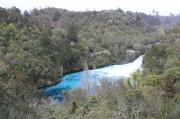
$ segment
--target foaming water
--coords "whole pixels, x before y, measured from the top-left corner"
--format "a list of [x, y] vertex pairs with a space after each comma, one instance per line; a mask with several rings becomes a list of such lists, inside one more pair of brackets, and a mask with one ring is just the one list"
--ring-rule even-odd
[[141, 69], [143, 57], [143, 55], [141, 55], [133, 62], [125, 64], [119, 65], [114, 65], [108, 66], [101, 68], [93, 70], [83, 71], [66, 75], [63, 77], [61, 83], [58, 84], [47, 88], [45, 90], [46, 95], [49, 96], [50, 96], [56, 99], [62, 99], [62, 94], [61, 94], [63, 90], [69, 91], [70, 90], [74, 88], [82, 87], [80, 86], [83, 84], [82, 79], [84, 78], [88, 78], [89, 82], [92, 83], [95, 81], [98, 81], [95, 83], [99, 84], [99, 80], [103, 79], [103, 77], [106, 77], [113, 80], [122, 79], [128, 77], [132, 73], [138, 69]]

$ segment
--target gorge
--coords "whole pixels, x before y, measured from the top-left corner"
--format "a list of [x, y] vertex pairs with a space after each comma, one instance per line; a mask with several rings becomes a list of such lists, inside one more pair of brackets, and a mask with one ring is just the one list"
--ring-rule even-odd
[[[115, 65], [107, 66], [102, 68], [85, 71], [83, 71], [75, 73], [68, 74], [62, 77], [62, 82], [56, 85], [45, 88], [45, 93], [46, 95], [54, 98], [55, 99], [62, 99], [62, 90], [69, 91], [75, 88], [84, 87], [82, 86], [87, 87], [87, 84], [85, 82], [84, 84], [84, 79], [87, 80], [90, 85], [97, 84], [95, 85], [99, 85], [99, 81], [103, 79], [103, 78], [107, 78], [110, 80], [115, 80], [127, 78], [131, 74], [135, 71], [142, 68], [143, 55], [140, 55], [135, 61], [125, 64], [119, 65]], [[86, 86], [84, 86], [85, 84]]]

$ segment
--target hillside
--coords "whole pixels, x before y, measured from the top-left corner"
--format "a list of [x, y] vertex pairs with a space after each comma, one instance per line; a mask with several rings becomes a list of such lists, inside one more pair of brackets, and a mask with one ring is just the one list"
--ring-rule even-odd
[[[13, 7], [10, 9], [5, 9], [1, 8], [1, 39], [7, 39], [5, 40], [1, 40], [1, 56], [4, 63], [13, 70], [22, 71], [28, 75], [29, 79], [41, 87], [45, 84], [50, 85], [55, 83], [52, 82], [58, 82], [60, 75], [83, 70], [85, 61], [88, 63], [89, 68], [106, 66], [112, 64], [119, 64], [134, 60], [139, 55], [144, 53], [148, 45], [159, 41], [160, 36], [148, 25], [142, 20], [138, 13], [124, 12], [120, 9], [107, 11], [106, 10], [98, 12], [94, 11], [92, 12], [88, 11], [84, 12], [76, 12], [53, 8], [38, 9], [34, 9], [29, 13], [28, 11], [24, 11], [24, 15], [21, 15], [20, 9]], [[131, 50], [134, 52], [129, 52]]]
[[[129, 11], [125, 13], [122, 9], [114, 10], [106, 10], [98, 12], [96, 11], [90, 12], [92, 11], [81, 12], [65, 11], [67, 10], [52, 8], [46, 8], [38, 11], [38, 14], [35, 14], [37, 9], [32, 10], [30, 15], [34, 18], [36, 18], [43, 27], [49, 27], [53, 29], [52, 31], [53, 33], [58, 32], [68, 34], [69, 27], [73, 25], [74, 28], [77, 35], [77, 39], [78, 43], [81, 43], [87, 47], [88, 51], [88, 55], [86, 56], [89, 60], [88, 63], [91, 68], [96, 64], [96, 67], [100, 67], [111, 64], [123, 63], [125, 58], [127, 61], [131, 61], [135, 59], [139, 55], [143, 53], [147, 49], [146, 45], [156, 43], [160, 37], [153, 28], [142, 20], [138, 13], [134, 13]], [[126, 51], [128, 49], [132, 49], [136, 51], [135, 57], [128, 57]], [[98, 55], [89, 58], [89, 54], [101, 52], [107, 50], [109, 53], [102, 55]], [[105, 59], [105, 61], [102, 60]]]

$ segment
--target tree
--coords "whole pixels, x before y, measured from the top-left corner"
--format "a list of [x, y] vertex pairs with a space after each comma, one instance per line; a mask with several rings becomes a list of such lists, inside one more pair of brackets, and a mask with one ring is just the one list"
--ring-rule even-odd
[[54, 15], [53, 13], [52, 19], [53, 21], [57, 21], [61, 15], [59, 11], [60, 10], [55, 10]]
[[153, 9], [152, 12], [154, 16], [156, 12], [156, 11]]
[[142, 78], [142, 72], [141, 74], [140, 70], [137, 70], [131, 74], [129, 78], [128, 76], [128, 78], [124, 80], [125, 87], [127, 87], [127, 89], [136, 89], [141, 88]]
[[29, 17], [29, 13], [26, 9], [23, 14], [25, 15], [23, 16]]
[[157, 10], [156, 12], [156, 16], [158, 17], [159, 16], [159, 12]]
[[6, 9], [5, 11], [5, 9], [0, 7], [0, 16], [1, 20], [0, 18], [0, 23], [6, 22], [7, 21], [8, 13]]
[[50, 39], [50, 37], [47, 31], [43, 31], [41, 36], [39, 38], [41, 46], [43, 47], [45, 52], [49, 52], [51, 50], [49, 49], [51, 45], [49, 44], [51, 44]]
[[31, 13], [36, 16], [40, 14], [39, 10], [36, 8], [34, 8]]
[[78, 40], [78, 28], [76, 24], [72, 22], [73, 23], [70, 23], [68, 27], [68, 31], [67, 38], [72, 42], [77, 42]]
[[21, 14], [21, 10], [14, 6], [10, 8], [10, 11], [13, 12], [20, 14]]
[[0, 46], [4, 47], [4, 53], [5, 55], [8, 51], [8, 47], [10, 43], [10, 40], [15, 40], [16, 38], [16, 28], [14, 24], [10, 23], [9, 25], [0, 32], [1, 36], [0, 37]]
[[[5, 90], [4, 89], [5, 93], [4, 98], [2, 96], [2, 94], [0, 99], [3, 99], [5, 101], [0, 107], [0, 111], [3, 109], [3, 113], [0, 112], [0, 116], [1, 117], [5, 116], [7, 118], [37, 118], [37, 114], [34, 106], [33, 105], [36, 100], [36, 93], [35, 88], [31, 82], [27, 81], [27, 78], [25, 73], [21, 72], [9, 72], [11, 73], [11, 77], [6, 85]], [[4, 108], [2, 108], [1, 107], [2, 106], [4, 106]]]

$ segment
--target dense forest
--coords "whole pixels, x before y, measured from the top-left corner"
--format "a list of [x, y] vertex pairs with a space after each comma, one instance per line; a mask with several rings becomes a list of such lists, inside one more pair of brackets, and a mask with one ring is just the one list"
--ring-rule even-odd
[[[140, 119], [178, 119], [180, 116], [180, 33], [179, 16], [173, 16], [147, 15], [143, 13], [124, 11], [120, 9], [114, 10], [76, 12], [63, 9], [53, 8], [33, 9], [22, 13], [18, 8], [14, 7], [8, 9], [0, 8], [0, 118], [5, 119], [72, 119]], [[79, 88], [69, 92], [63, 91], [64, 100], [60, 103], [47, 97], [43, 93], [42, 88], [56, 84], [60, 82], [59, 78], [65, 74], [85, 70], [85, 63], [89, 69], [97, 68], [114, 64], [122, 64], [132, 61], [141, 54], [145, 54], [143, 62], [143, 71], [138, 70], [132, 74], [129, 78], [112, 82], [106, 78], [101, 81], [101, 86], [95, 87], [98, 89], [91, 95], [87, 95], [85, 89]], [[134, 86], [129, 82], [134, 81]]]

